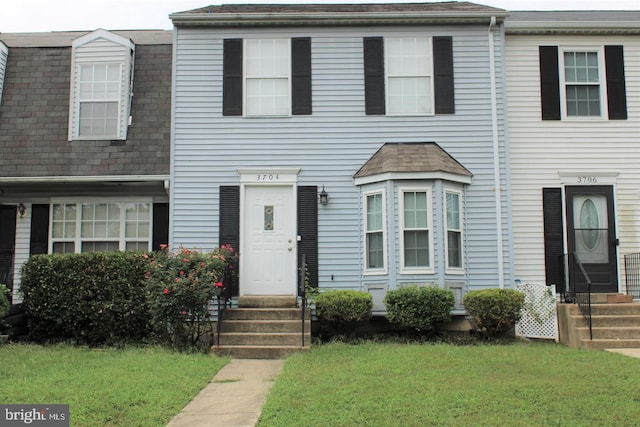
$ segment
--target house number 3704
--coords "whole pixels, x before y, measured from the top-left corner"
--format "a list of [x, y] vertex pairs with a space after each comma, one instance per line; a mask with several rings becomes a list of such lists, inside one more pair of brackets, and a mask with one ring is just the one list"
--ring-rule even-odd
[[598, 182], [598, 181], [597, 177], [593, 176], [578, 176], [576, 179], [577, 183], [582, 184], [594, 184]]
[[257, 181], [266, 182], [271, 181], [275, 181], [279, 180], [279, 175], [277, 174], [257, 174]]

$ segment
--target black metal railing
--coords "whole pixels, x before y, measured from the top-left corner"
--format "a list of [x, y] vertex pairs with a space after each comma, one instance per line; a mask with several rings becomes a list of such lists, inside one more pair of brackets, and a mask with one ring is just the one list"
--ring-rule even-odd
[[631, 296], [635, 299], [640, 299], [640, 253], [632, 253], [624, 255], [625, 271], [626, 294]]
[[306, 285], [307, 273], [306, 269], [307, 263], [307, 256], [303, 253], [302, 260], [300, 270], [300, 275], [298, 283], [298, 292], [301, 299], [301, 343], [303, 348], [305, 345], [305, 318], [307, 302], [306, 299]]
[[231, 271], [228, 266], [225, 266], [221, 280], [223, 285], [217, 298], [216, 340], [216, 345], [221, 346], [221, 333], [225, 310], [231, 307], [231, 282], [232, 284], [231, 275]]
[[580, 261], [574, 251], [565, 255], [565, 268], [569, 274], [565, 274], [566, 281], [568, 278], [568, 285], [565, 297], [565, 301], [570, 301], [578, 305], [580, 311], [589, 329], [589, 338], [593, 340], [592, 325], [591, 294], [591, 280], [583, 265]]

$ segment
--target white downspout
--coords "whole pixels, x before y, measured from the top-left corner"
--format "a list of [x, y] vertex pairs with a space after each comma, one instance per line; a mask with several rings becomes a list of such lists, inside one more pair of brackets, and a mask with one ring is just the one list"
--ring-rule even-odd
[[504, 265], [503, 242], [502, 219], [501, 173], [500, 164], [500, 146], [498, 132], [498, 121], [495, 61], [494, 31], [496, 24], [496, 17], [492, 15], [488, 31], [489, 45], [490, 79], [492, 128], [494, 175], [495, 206], [496, 212], [496, 226], [498, 269], [498, 283], [500, 288], [504, 288]]

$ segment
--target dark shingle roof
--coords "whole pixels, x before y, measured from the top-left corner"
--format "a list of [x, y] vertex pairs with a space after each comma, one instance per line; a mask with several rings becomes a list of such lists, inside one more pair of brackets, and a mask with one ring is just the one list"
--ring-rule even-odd
[[422, 143], [386, 143], [366, 162], [353, 177], [358, 178], [387, 173], [412, 173], [443, 172], [463, 176], [472, 177], [471, 172], [463, 166], [437, 144], [433, 142], [426, 142]]
[[487, 22], [491, 15], [503, 20], [508, 14], [505, 10], [468, 2], [451, 2], [367, 4], [260, 4], [214, 5], [187, 11], [170, 14], [175, 26], [257, 26], [356, 25], [440, 23]]

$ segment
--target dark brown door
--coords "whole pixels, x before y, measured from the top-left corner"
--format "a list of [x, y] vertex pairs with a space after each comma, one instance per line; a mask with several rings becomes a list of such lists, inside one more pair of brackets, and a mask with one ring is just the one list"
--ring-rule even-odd
[[[599, 293], [618, 292], [617, 267], [617, 241], [615, 233], [615, 219], [612, 186], [567, 186], [565, 191], [566, 197], [567, 238], [569, 253], [574, 253], [582, 263], [592, 283], [592, 292]], [[569, 279], [573, 281], [575, 274], [571, 274]]]

